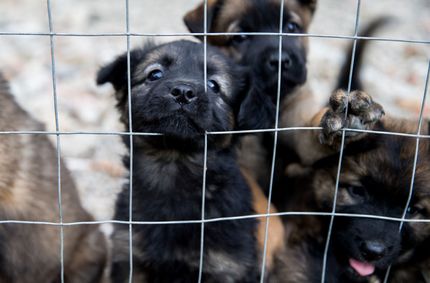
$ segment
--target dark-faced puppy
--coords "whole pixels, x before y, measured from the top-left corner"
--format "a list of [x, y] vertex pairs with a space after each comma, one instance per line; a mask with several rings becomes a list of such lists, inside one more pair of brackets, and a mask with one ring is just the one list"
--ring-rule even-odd
[[[57, 160], [57, 151], [50, 142], [46, 135], [34, 135], [0, 134], [0, 220], [59, 222]], [[60, 227], [49, 225], [2, 223], [0, 227], [0, 263], [0, 283], [24, 283], [45, 282], [49, 283], [60, 282], [61, 264], [60, 246], [61, 240]], [[76, 225], [71, 227], [64, 227], [64, 270], [65, 282], [72, 283], [90, 283], [101, 282], [107, 258], [107, 250], [104, 236], [97, 225]], [[10, 131], [31, 130], [44, 131], [44, 127], [36, 121], [17, 104], [10, 93], [7, 82], [0, 73], [0, 131]], [[61, 179], [63, 222], [92, 221], [94, 220], [81, 206], [77, 190], [65, 164], [61, 160]]]
[[[306, 59], [308, 41], [307, 37], [282, 37], [281, 43], [278, 35], [230, 35], [226, 36], [208, 36], [208, 41], [212, 44], [220, 47], [238, 62], [248, 67], [252, 70], [255, 87], [259, 90], [254, 92], [245, 99], [239, 119], [241, 128], [248, 129], [273, 127], [275, 115], [275, 111], [278, 83], [278, 69], [280, 63], [281, 69], [281, 99], [294, 93], [297, 88], [305, 83], [307, 74]], [[303, 33], [307, 32], [317, 1], [306, 1], [294, 0], [285, 2], [282, 25], [280, 24], [281, 0], [214, 0], [208, 2], [208, 32], [256, 33], [279, 33], [281, 25], [284, 33]], [[204, 5], [203, 3], [184, 17], [184, 21], [191, 32], [203, 32]], [[280, 44], [283, 50], [279, 54]]]
[[[289, 112], [297, 108], [303, 110], [301, 106], [303, 99], [310, 99], [311, 93], [304, 86], [307, 75], [307, 59], [308, 41], [307, 37], [283, 36], [281, 42], [279, 36], [275, 34], [268, 35], [242, 35], [208, 36], [208, 42], [219, 47], [227, 54], [241, 64], [248, 67], [251, 73], [253, 86], [247, 94], [242, 104], [238, 118], [238, 129], [254, 129], [273, 128], [275, 124], [276, 109], [278, 90], [278, 70], [280, 65], [280, 107], [281, 113]], [[208, 15], [207, 32], [254, 33], [279, 33], [282, 25], [282, 32], [289, 33], [306, 33], [316, 7], [316, 0], [286, 0], [282, 14], [283, 20], [281, 25], [281, 0], [213, 0], [208, 2]], [[239, 152], [239, 163], [251, 173], [267, 194], [269, 187], [271, 162], [274, 142], [272, 133], [243, 136], [238, 146]], [[204, 5], [203, 3], [185, 15], [184, 21], [191, 32], [203, 32]], [[303, 115], [298, 112], [280, 120], [279, 126], [293, 126], [302, 125]], [[274, 184], [278, 184], [277, 180], [281, 173], [277, 170], [282, 167], [283, 160], [278, 159], [276, 163], [275, 179]], [[294, 155], [284, 153], [284, 142], [278, 144], [278, 155], [289, 156]], [[273, 200], [279, 199], [275, 191]], [[280, 45], [282, 49], [280, 54]]]
[[[227, 131], [235, 129], [242, 93], [242, 71], [215, 48], [207, 47], [207, 93], [205, 91], [203, 45], [187, 41], [177, 41], [170, 43], [133, 50], [130, 55], [132, 122], [133, 132], [161, 132], [161, 136], [133, 136], [133, 221], [173, 221], [202, 219], [201, 209], [204, 165], [204, 133], [208, 131]], [[133, 225], [133, 248], [134, 282], [195, 282], [198, 278], [200, 251], [201, 226], [198, 222], [185, 224]], [[256, 239], [257, 223], [255, 219], [205, 223], [204, 235], [203, 282], [254, 282], [258, 277], [257, 243]], [[253, 214], [251, 191], [242, 175], [236, 162], [231, 134], [221, 135], [208, 135], [205, 207], [205, 219]], [[114, 86], [122, 121], [128, 128], [127, 58], [123, 55], [99, 71], [97, 81], [100, 85], [109, 82]], [[113, 237], [114, 245], [112, 278], [114, 282], [127, 282], [129, 268], [128, 225], [117, 225]], [[129, 220], [129, 191], [127, 185], [119, 196], [116, 209], [116, 219]], [[124, 164], [129, 167], [129, 156]], [[124, 144], [129, 145], [128, 136]]]
[[[430, 258], [427, 252], [430, 246], [430, 225], [426, 223], [405, 222], [399, 233], [400, 223], [392, 220], [355, 217], [337, 216], [334, 221], [327, 261], [327, 282], [382, 282], [389, 266], [393, 266], [388, 282], [426, 282], [424, 276]], [[336, 205], [336, 213], [374, 215], [383, 217], [402, 218], [409, 196], [415, 156], [416, 138], [356, 133], [347, 134]], [[350, 98], [349, 113], [345, 124], [341, 124], [345, 114], [345, 94], [337, 92], [332, 96], [331, 107], [326, 111], [321, 120], [324, 131], [319, 140], [336, 152], [341, 136], [341, 127], [412, 133], [416, 131], [416, 123], [390, 118], [380, 120], [382, 108], [365, 93], [355, 91]], [[291, 282], [320, 282], [322, 259], [330, 217], [309, 217], [297, 221], [289, 240], [289, 248], [296, 258], [288, 259], [284, 262]], [[316, 162], [298, 179], [297, 188], [307, 192], [307, 198], [297, 203], [298, 208], [315, 211], [331, 211], [333, 203], [339, 159], [339, 154], [330, 154]], [[417, 167], [415, 173], [413, 197], [406, 213], [406, 219], [428, 219], [430, 206], [430, 160], [429, 156], [430, 146], [427, 140], [422, 140], [419, 146]], [[302, 259], [303, 264], [293, 265], [297, 258]], [[428, 130], [424, 129], [421, 134], [428, 134]]]

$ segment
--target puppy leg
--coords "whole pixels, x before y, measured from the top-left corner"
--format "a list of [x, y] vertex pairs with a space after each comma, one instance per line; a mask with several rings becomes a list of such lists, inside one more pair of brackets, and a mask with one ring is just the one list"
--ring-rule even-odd
[[[277, 257], [279, 253], [285, 249], [285, 233], [281, 218], [278, 216], [272, 216], [269, 221], [268, 232], [266, 256], [266, 267], [269, 273], [272, 271], [275, 258]], [[248, 185], [251, 189], [253, 198], [253, 208], [257, 214], [265, 214], [267, 210], [268, 201], [256, 181], [242, 167], [241, 171], [245, 178]], [[258, 247], [259, 255], [262, 255], [264, 247], [266, 224], [266, 218], [261, 218], [258, 223], [257, 234]], [[277, 211], [275, 207], [272, 204], [270, 208], [270, 213], [276, 213]]]

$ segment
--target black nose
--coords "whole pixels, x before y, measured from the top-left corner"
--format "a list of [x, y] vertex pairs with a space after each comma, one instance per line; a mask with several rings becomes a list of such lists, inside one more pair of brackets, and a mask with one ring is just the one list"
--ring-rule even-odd
[[372, 261], [381, 259], [385, 254], [387, 249], [386, 245], [378, 241], [365, 241], [361, 243], [360, 247], [360, 251], [364, 259], [368, 261]]
[[289, 54], [283, 51], [279, 57], [279, 52], [274, 52], [269, 56], [268, 65], [268, 66], [271, 71], [275, 71], [278, 70], [279, 66], [279, 61], [281, 61], [281, 68], [285, 70], [290, 68], [292, 66], [292, 62], [291, 58]]
[[175, 100], [177, 103], [182, 104], [188, 104], [194, 101], [197, 97], [195, 93], [195, 91], [192, 86], [184, 84], [179, 84], [172, 88], [170, 94]]

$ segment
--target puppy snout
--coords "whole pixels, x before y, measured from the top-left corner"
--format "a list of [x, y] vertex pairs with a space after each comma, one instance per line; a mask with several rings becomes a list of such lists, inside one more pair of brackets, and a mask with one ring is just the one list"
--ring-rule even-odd
[[182, 105], [184, 104], [188, 104], [196, 100], [197, 98], [195, 89], [191, 86], [186, 84], [178, 84], [171, 89], [170, 94], [176, 102]]
[[378, 260], [384, 257], [387, 251], [387, 249], [386, 245], [379, 241], [374, 241], [371, 240], [367, 241], [363, 241], [360, 245], [360, 251], [363, 257], [366, 261], [373, 261]]
[[279, 67], [279, 63], [281, 63], [281, 68], [285, 70], [290, 68], [292, 65], [292, 60], [289, 54], [285, 52], [282, 52], [280, 57], [278, 52], [274, 52], [269, 56], [268, 65], [269, 69], [272, 71], [277, 71]]

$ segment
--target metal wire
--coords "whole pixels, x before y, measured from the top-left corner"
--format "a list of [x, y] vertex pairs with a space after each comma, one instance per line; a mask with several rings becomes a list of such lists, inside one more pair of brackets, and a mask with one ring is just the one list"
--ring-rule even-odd
[[[414, 190], [414, 184], [416, 172], [416, 168], [418, 160], [419, 151], [420, 139], [421, 138], [417, 137], [416, 142], [413, 167], [408, 198], [402, 216], [402, 220], [399, 226], [399, 233], [401, 233], [406, 215], [412, 199]], [[429, 63], [425, 83], [420, 112], [417, 129], [417, 134], [421, 133], [423, 118], [424, 109], [425, 105], [428, 88], [430, 69], [430, 59]], [[384, 279], [384, 283], [387, 283], [392, 266], [390, 265], [387, 271]]]
[[1, 220], [0, 225], [5, 224], [15, 224], [38, 225], [63, 226], [89, 225], [110, 224], [122, 224], [127, 225], [131, 224], [136, 225], [161, 225], [184, 224], [188, 224], [211, 223], [225, 221], [251, 219], [284, 216], [334, 216], [339, 217], [362, 218], [400, 222], [411, 223], [430, 223], [430, 219], [403, 219], [399, 217], [392, 217], [367, 214], [359, 214], [331, 212], [320, 212], [298, 211], [289, 211], [287, 212], [265, 213], [239, 216], [227, 217], [211, 218], [191, 220], [160, 221], [133, 221], [111, 220], [87, 221], [67, 222], [59, 223], [61, 222], [39, 221], [11, 220]]
[[[200, 254], [198, 283], [202, 283], [204, 256], [204, 239], [205, 223], [261, 218], [266, 220], [260, 282], [264, 283], [266, 258], [270, 218], [281, 216], [323, 216], [330, 217], [330, 223], [324, 253], [321, 282], [324, 283], [326, 278], [327, 258], [332, 230], [335, 217], [347, 217], [366, 218], [399, 222], [399, 231], [405, 223], [430, 223], [430, 219], [407, 219], [406, 214], [412, 198], [414, 190], [415, 171], [417, 164], [420, 139], [429, 139], [430, 135], [421, 134], [424, 106], [429, 83], [430, 63], [427, 72], [425, 88], [420, 111], [417, 134], [407, 133], [352, 129], [346, 128], [342, 129], [342, 140], [341, 144], [333, 205], [331, 212], [313, 212], [295, 211], [271, 213], [270, 208], [274, 176], [278, 132], [306, 130], [321, 130], [321, 127], [297, 127], [279, 128], [280, 91], [281, 79], [281, 60], [279, 60], [278, 71], [278, 83], [276, 109], [276, 118], [274, 128], [268, 129], [233, 131], [207, 132], [204, 135], [205, 142], [204, 151], [201, 210], [201, 219], [172, 221], [133, 221], [133, 136], [149, 136], [162, 135], [158, 133], [151, 133], [133, 132], [132, 121], [132, 108], [130, 62], [131, 37], [199, 36], [203, 36], [204, 42], [204, 81], [207, 82], [207, 37], [242, 35], [279, 36], [279, 56], [282, 56], [282, 40], [283, 36], [296, 37], [322, 38], [354, 41], [349, 77], [348, 96], [350, 92], [356, 45], [358, 40], [365, 40], [414, 44], [430, 44], [430, 40], [358, 36], [361, 0], [357, 0], [357, 5], [355, 23], [355, 31], [353, 36], [346, 35], [286, 33], [282, 30], [284, 0], [281, 3], [279, 32], [215, 33], [208, 33], [207, 26], [207, 0], [204, 0], [204, 33], [130, 33], [129, 8], [129, 1], [125, 0], [126, 26], [126, 33], [63, 33], [54, 31], [52, 13], [51, 0], [47, 0], [49, 32], [0, 32], [0, 36], [48, 36], [50, 40], [51, 62], [51, 71], [53, 91], [53, 100], [55, 116], [55, 131], [0, 131], [0, 135], [55, 135], [56, 139], [59, 222], [39, 221], [0, 220], [0, 224], [44, 225], [56, 226], [60, 228], [60, 240], [61, 282], [64, 283], [64, 226], [111, 224], [118, 224], [129, 225], [129, 283], [133, 281], [133, 225], [201, 224]], [[89, 131], [81, 131], [69, 132], [60, 130], [56, 77], [55, 52], [55, 37], [126, 37], [127, 43], [127, 69], [129, 109], [129, 132], [109, 131], [105, 132]], [[130, 150], [129, 193], [129, 221], [114, 220], [98, 221], [64, 222], [63, 217], [61, 181], [61, 146], [60, 139], [61, 135], [98, 135], [129, 136]], [[341, 170], [346, 132], [368, 133], [416, 138], [416, 144], [414, 161], [408, 199], [401, 218], [362, 214], [336, 213], [337, 195]], [[205, 218], [205, 206], [208, 136], [209, 135], [260, 133], [269, 133], [274, 132], [274, 138], [268, 201], [267, 213], [229, 217]], [[387, 282], [390, 272], [390, 268], [386, 274], [384, 282]], [[208, 86], [205, 82], [205, 92]]]
[[212, 36], [210, 37], [223, 36], [245, 35], [254, 36], [276, 36], [283, 35], [281, 36], [301, 37], [320, 38], [335, 39], [358, 40], [365, 40], [387, 42], [409, 43], [416, 44], [430, 44], [430, 40], [420, 39], [389, 38], [387, 37], [375, 37], [339, 35], [335, 35], [329, 34], [325, 35], [321, 34], [304, 33], [286, 33], [264, 32], [225, 32], [187, 33], [130, 33], [132, 32], [124, 33], [75, 33], [49, 32], [45, 33], [41, 32], [0, 32], [0, 36], [47, 36], [70, 37], [120, 37], [124, 36], [137, 37], [157, 37], [192, 36]]
[[[53, 91], [53, 102], [55, 117], [55, 127], [57, 132], [60, 131], [58, 105], [56, 78], [55, 50], [54, 35], [50, 35], [50, 44], [51, 66], [51, 72]], [[62, 196], [61, 183], [61, 150], [60, 135], [56, 134], [56, 144], [57, 166], [57, 180], [58, 200], [59, 216], [60, 224], [64, 223], [63, 222]], [[60, 277], [61, 283], [64, 283], [64, 229], [63, 225], [60, 225]], [[53, 33], [53, 25], [52, 12], [51, 1], [47, 0], [47, 5], [48, 21], [49, 31]]]
[[[133, 228], [132, 223], [133, 215], [132, 210], [133, 212], [133, 159], [134, 155], [133, 146], [133, 135], [130, 135], [129, 138], [129, 176], [129, 236], [129, 283], [133, 283]], [[126, 39], [127, 49], [127, 87], [128, 103], [128, 107], [129, 133], [133, 133], [132, 112], [132, 107], [131, 84], [130, 56], [130, 37], [131, 36], [127, 35]], [[130, 29], [129, 16], [129, 1], [125, 0], [126, 20], [126, 32], [129, 33]]]
[[[0, 131], [0, 135], [98, 135], [107, 136], [114, 135], [122, 136], [126, 135], [141, 136], [159, 136], [164, 134], [158, 133], [134, 132], [89, 132], [83, 131], [79, 132], [71, 131], [70, 132], [64, 131]], [[292, 131], [303, 130], [321, 130], [321, 127], [284, 127], [286, 128], [268, 129], [245, 130], [229, 131], [222, 131], [206, 132], [207, 135], [241, 134], [255, 133]], [[395, 132], [372, 130], [355, 129], [349, 128], [343, 128], [346, 132], [369, 133], [379, 135], [401, 136], [405, 137], [425, 139], [430, 138], [430, 135], [418, 134]]]
[[[204, 151], [203, 174], [202, 188], [201, 211], [201, 221], [202, 219], [201, 228], [200, 249], [199, 268], [198, 279], [198, 283], [202, 282], [203, 269], [204, 251], [204, 238], [205, 226], [203, 221], [205, 220], [205, 206], [206, 184], [207, 162], [207, 156], [208, 144], [207, 133], [205, 133], [204, 138]], [[204, 50], [204, 88], [206, 94], [207, 92], [207, 37], [205, 34], [203, 44]], [[203, 28], [205, 33], [207, 32], [207, 0], [204, 0], [204, 13]]]
[[[346, 132], [344, 128], [342, 131], [341, 145], [338, 164], [336, 180], [335, 187], [335, 191], [332, 204], [332, 212], [334, 213], [336, 210], [336, 206], [339, 187], [340, 178], [345, 142], [345, 138]], [[332, 231], [335, 216], [333, 215], [330, 220], [328, 232], [324, 252], [322, 270], [321, 282], [325, 283], [327, 268], [327, 264], [328, 250], [329, 250]], [[349, 76], [346, 105], [345, 110], [344, 120], [346, 121], [348, 113], [348, 100], [350, 93], [355, 60], [355, 57], [357, 40], [354, 40], [350, 67]], [[358, 35], [359, 26], [360, 12], [361, 0], [357, 0], [356, 14], [355, 21], [355, 29], [354, 36]]]
[[[267, 213], [270, 213], [273, 186], [276, 157], [277, 146], [278, 138], [278, 131], [275, 130], [278, 128], [279, 120], [280, 97], [281, 87], [282, 63], [280, 59], [282, 55], [282, 42], [283, 38], [282, 35], [279, 35], [278, 52], [278, 72], [277, 91], [275, 119], [275, 127], [272, 158], [271, 169], [271, 173], [269, 187], [269, 191], [267, 209], [266, 208]], [[260, 283], [264, 283], [265, 274], [267, 251], [267, 245], [269, 229], [270, 219], [269, 217], [266, 217], [265, 228], [264, 242], [263, 251], [263, 256], [262, 260], [261, 267]], [[283, 20], [285, 0], [282, 0], [281, 2], [279, 14], [280, 14], [279, 30], [279, 34], [282, 34], [283, 26]]]

